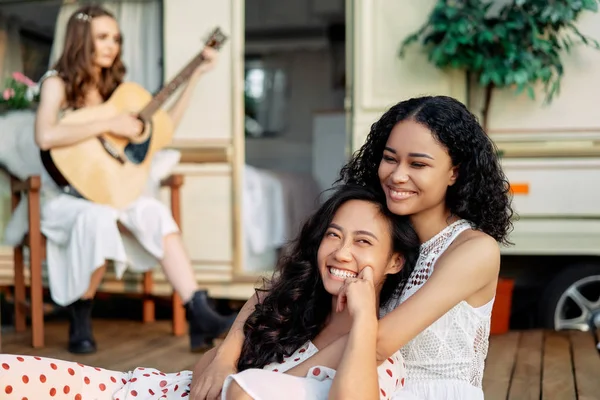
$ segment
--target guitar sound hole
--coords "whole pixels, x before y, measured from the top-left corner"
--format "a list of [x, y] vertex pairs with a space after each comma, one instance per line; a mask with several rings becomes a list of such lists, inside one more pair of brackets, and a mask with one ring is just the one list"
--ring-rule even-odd
[[149, 132], [147, 140], [141, 143], [130, 143], [125, 147], [124, 152], [125, 155], [130, 162], [134, 164], [139, 164], [143, 162], [146, 158], [150, 145], [152, 137], [153, 131], [152, 121], [149, 121], [147, 125]]

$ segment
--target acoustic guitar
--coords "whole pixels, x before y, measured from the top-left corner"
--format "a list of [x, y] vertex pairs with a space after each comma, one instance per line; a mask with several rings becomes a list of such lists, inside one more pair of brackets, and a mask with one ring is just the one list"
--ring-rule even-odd
[[[67, 124], [80, 124], [100, 119], [107, 119], [123, 113], [134, 113], [144, 124], [144, 131], [134, 141], [108, 132], [95, 137], [84, 140], [70, 146], [58, 147], [42, 153], [42, 161], [47, 171], [54, 181], [66, 191], [96, 203], [105, 204], [121, 209], [135, 201], [142, 193], [147, 183], [152, 158], [155, 153], [169, 144], [173, 138], [174, 126], [168, 113], [160, 108], [167, 99], [192, 75], [194, 70], [205, 60], [201, 51], [166, 85], [153, 97], [145, 88], [133, 82], [125, 82], [118, 86], [109, 99], [99, 105], [80, 109], [66, 114], [60, 122]], [[217, 27], [211, 33], [204, 46], [219, 50], [227, 38]]]

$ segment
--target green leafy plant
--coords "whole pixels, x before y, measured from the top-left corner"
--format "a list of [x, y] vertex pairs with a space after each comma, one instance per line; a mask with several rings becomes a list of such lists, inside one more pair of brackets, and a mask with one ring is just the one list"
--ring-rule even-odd
[[560, 92], [560, 83], [564, 73], [562, 58], [574, 45], [581, 44], [600, 49], [598, 41], [580, 32], [574, 23], [583, 11], [597, 12], [600, 0], [522, 0], [502, 1], [462, 0], [438, 0], [424, 25], [401, 43], [400, 56], [404, 57], [407, 46], [420, 41], [427, 53], [429, 61], [437, 67], [443, 69], [451, 68], [465, 70], [470, 83], [473, 77], [485, 90], [482, 118], [483, 127], [487, 130], [488, 114], [494, 88], [514, 88], [517, 94], [526, 91], [531, 99], [535, 99], [535, 86], [543, 84], [546, 105]]

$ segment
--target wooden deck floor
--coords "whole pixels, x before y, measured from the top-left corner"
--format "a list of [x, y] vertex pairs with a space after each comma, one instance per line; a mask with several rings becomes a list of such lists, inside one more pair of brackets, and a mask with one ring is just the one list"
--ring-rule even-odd
[[88, 365], [120, 371], [131, 370], [139, 366], [144, 366], [156, 368], [164, 372], [171, 372], [191, 369], [200, 356], [189, 351], [189, 340], [187, 336], [179, 337], [174, 337], [171, 333], [170, 321], [159, 321], [155, 323], [146, 324], [136, 321], [95, 319], [93, 323], [95, 336], [99, 352], [89, 355], [75, 355], [66, 351], [68, 326], [67, 322], [49, 322], [45, 324], [46, 334], [46, 346], [42, 349], [34, 349], [30, 347], [30, 332], [20, 334], [8, 333], [2, 334], [2, 352], [12, 354], [35, 355], [79, 362]]
[[[524, 331], [491, 337], [484, 379], [485, 400], [561, 400], [576, 399], [583, 400], [600, 399], [600, 359], [594, 338], [589, 333], [575, 332]], [[191, 369], [200, 355], [189, 352], [188, 337], [175, 337], [171, 336], [169, 322], [160, 322], [144, 325], [136, 321], [98, 319], [94, 321], [95, 332], [100, 351], [92, 355], [74, 355], [66, 352], [67, 324], [63, 322], [47, 322], [46, 347], [40, 350], [29, 348], [29, 334], [4, 334], [2, 338], [2, 353], [31, 354], [75, 361], [94, 366], [122, 371], [141, 366], [153, 367], [168, 372]]]
[[511, 332], [505, 335], [491, 337], [483, 384], [486, 400], [566, 400], [575, 399], [584, 400], [600, 399], [600, 356], [596, 348], [597, 339], [589, 333], [577, 332], [527, 331]]

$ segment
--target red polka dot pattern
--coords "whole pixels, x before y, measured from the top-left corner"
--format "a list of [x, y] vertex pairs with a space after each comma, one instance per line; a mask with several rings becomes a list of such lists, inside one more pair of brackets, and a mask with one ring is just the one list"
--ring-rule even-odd
[[[191, 370], [168, 374], [151, 368], [138, 368], [133, 371], [123, 373], [66, 361], [43, 358], [39, 357], [0, 355], [0, 377], [7, 375], [13, 377], [8, 385], [0, 386], [0, 393], [10, 394], [9, 400], [22, 400], [42, 398], [50, 398], [63, 400], [83, 400], [89, 398], [105, 399], [109, 392], [113, 399], [120, 400], [138, 398], [156, 400], [170, 398], [190, 398]], [[403, 387], [405, 382], [405, 371], [402, 359], [398, 353], [389, 358], [378, 368], [381, 399], [387, 399], [397, 390]], [[280, 363], [275, 363], [268, 369], [280, 373], [302, 362], [317, 351], [308, 345], [299, 349]], [[336, 372], [328, 368], [316, 366], [309, 371], [309, 376], [318, 380], [333, 379]]]

